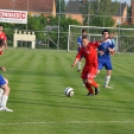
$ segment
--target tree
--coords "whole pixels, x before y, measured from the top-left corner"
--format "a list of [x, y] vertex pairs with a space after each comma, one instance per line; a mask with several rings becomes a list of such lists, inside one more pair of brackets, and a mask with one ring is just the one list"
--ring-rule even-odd
[[114, 20], [112, 19], [112, 15], [116, 13], [119, 7], [119, 3], [115, 1], [116, 2], [111, 2], [111, 0], [100, 0], [100, 3], [99, 0], [97, 0], [92, 2], [91, 1], [87, 2], [89, 4], [87, 4], [83, 7], [80, 9], [83, 15], [84, 21], [84, 25], [91, 25], [95, 26], [93, 25], [100, 26], [113, 26], [114, 24]]
[[[65, 16], [61, 16], [59, 22], [60, 20], [59, 25], [59, 27], [60, 31], [57, 30], [59, 29], [55, 29], [49, 32], [47, 36], [49, 36], [53, 41], [53, 42], [57, 43], [58, 37], [58, 32], [60, 32], [60, 49], [65, 49], [67, 48], [68, 34], [67, 35], [68, 31], [69, 25], [81, 25], [78, 21], [73, 19], [70, 17], [66, 18]], [[57, 25], [58, 27], [58, 16], [54, 17], [52, 16], [48, 16], [50, 17], [47, 17], [48, 22], [46, 23], [48, 24], [52, 26], [53, 26]]]
[[63, 15], [65, 14], [61, 14], [65, 12], [65, 1], [63, 0], [56, 0], [56, 13], [59, 13], [57, 15], [65, 16]]

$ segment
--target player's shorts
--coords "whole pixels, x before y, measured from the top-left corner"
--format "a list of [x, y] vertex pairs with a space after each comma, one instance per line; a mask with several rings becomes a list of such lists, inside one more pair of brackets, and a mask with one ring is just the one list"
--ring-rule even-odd
[[5, 83], [6, 85], [6, 82], [2, 75], [0, 75], [0, 86], [4, 85]]
[[102, 70], [104, 66], [106, 70], [113, 70], [111, 60], [109, 59], [110, 60], [106, 60], [100, 59], [98, 57], [98, 70]]
[[86, 79], [90, 79], [90, 80], [94, 79], [95, 75], [96, 76], [97, 71], [98, 70], [94, 69], [89, 70], [83, 69], [82, 73], [81, 78]]

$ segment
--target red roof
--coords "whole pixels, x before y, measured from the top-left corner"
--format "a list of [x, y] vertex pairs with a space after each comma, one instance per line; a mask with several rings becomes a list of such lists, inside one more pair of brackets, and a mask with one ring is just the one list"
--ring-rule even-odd
[[20, 10], [24, 10], [38, 12], [52, 12], [53, 5], [53, 3], [54, 5], [53, 0], [1, 0], [0, 5], [0, 9], [7, 9]]

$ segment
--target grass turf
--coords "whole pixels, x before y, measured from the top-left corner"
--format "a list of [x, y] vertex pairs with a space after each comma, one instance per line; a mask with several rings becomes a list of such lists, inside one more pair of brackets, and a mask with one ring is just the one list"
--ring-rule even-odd
[[[86, 97], [87, 91], [82, 85], [82, 82], [80, 78], [80, 74], [77, 71], [77, 66], [75, 69], [71, 69], [71, 64], [74, 60], [76, 53], [71, 53], [64, 51], [53, 51], [22, 49], [13, 49], [11, 48], [3, 54], [0, 58], [1, 65], [5, 66], [7, 70], [7, 73], [2, 72], [0, 73], [10, 81], [11, 92], [7, 106], [15, 111], [11, 113], [0, 112], [0, 133], [3, 134], [90, 134], [88, 133], [97, 134], [132, 134], [134, 130], [134, 104], [133, 106], [134, 98], [133, 96], [134, 92], [134, 73], [133, 64], [134, 54], [118, 54], [112, 57], [113, 65], [114, 68], [110, 84], [115, 88], [111, 90], [105, 89], [101, 87], [100, 94], [94, 97]], [[75, 95], [69, 98], [64, 96], [64, 89], [69, 86], [73, 87], [75, 91]], [[97, 76], [96, 80], [102, 87], [104, 80], [105, 74], [105, 70], [102, 70], [100, 74]]]

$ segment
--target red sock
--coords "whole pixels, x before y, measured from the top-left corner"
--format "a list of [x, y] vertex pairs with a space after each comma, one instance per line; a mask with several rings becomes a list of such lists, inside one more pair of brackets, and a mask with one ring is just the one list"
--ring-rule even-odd
[[100, 87], [99, 86], [93, 79], [91, 85], [96, 88]]
[[87, 88], [90, 93], [94, 93], [94, 92], [90, 84], [89, 83], [85, 83], [86, 88]]

